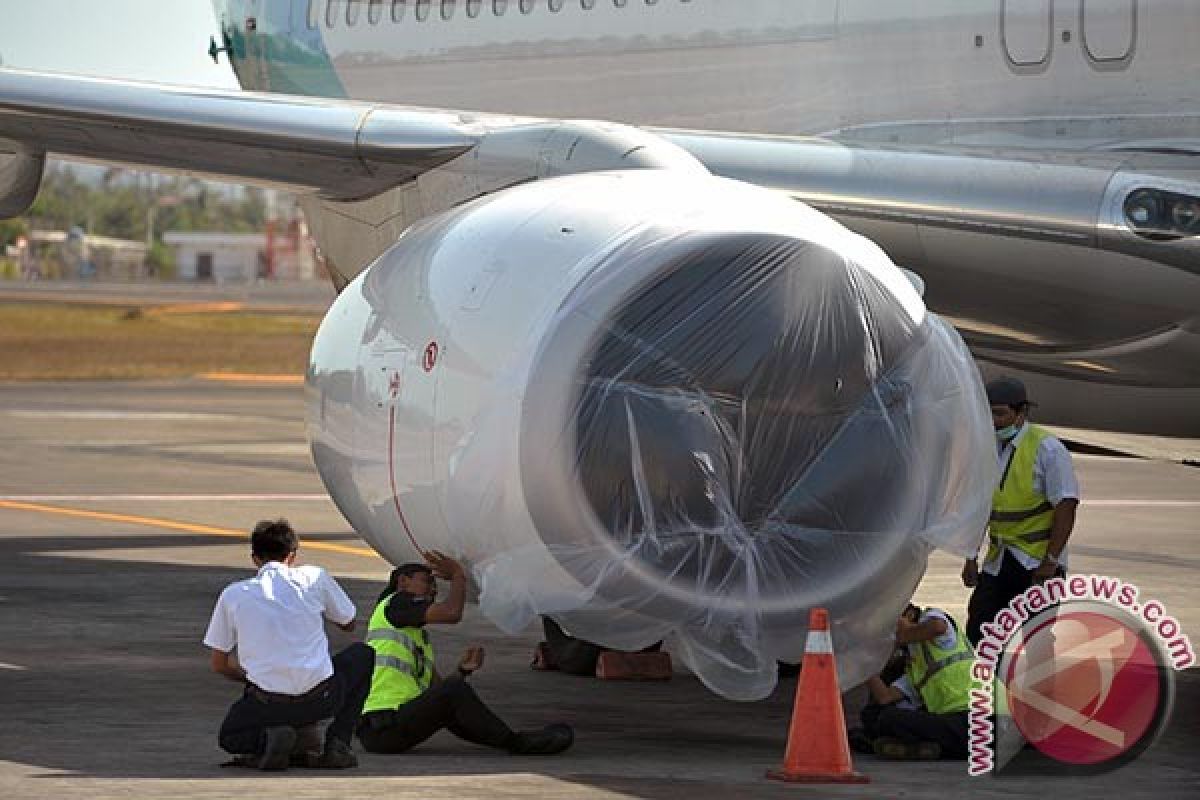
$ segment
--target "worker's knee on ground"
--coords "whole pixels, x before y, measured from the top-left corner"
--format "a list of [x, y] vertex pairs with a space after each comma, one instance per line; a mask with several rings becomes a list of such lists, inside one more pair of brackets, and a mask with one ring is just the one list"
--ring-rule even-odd
[[251, 738], [246, 736], [244, 732], [236, 731], [228, 731], [222, 727], [218, 734], [218, 744], [221, 749], [233, 755], [254, 754], [261, 752], [262, 746], [261, 740], [257, 743]]

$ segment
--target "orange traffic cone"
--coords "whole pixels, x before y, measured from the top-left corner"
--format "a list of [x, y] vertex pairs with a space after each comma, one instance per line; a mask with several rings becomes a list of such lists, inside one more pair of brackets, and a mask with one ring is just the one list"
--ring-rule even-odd
[[866, 783], [869, 779], [852, 768], [830, 633], [827, 609], [811, 609], [804, 656], [798, 682], [784, 762], [779, 769], [767, 771], [767, 777], [775, 780], [806, 783]]

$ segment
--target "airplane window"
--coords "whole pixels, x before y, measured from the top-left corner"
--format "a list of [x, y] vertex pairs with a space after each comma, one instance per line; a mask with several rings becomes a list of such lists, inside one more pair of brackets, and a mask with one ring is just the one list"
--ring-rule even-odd
[[338, 16], [338, 10], [339, 0], [328, 0], [326, 11], [326, 23], [327, 27], [332, 28], [334, 27]]
[[615, 6], [619, 8], [625, 7], [627, 3], [627, 0], [613, 0]]
[[403, 19], [406, 7], [406, 0], [392, 0], [390, 19], [395, 23], [399, 23]]
[[566, 0], [548, 0], [548, 7], [551, 12], [557, 12], [561, 10], [565, 1]]
[[649, 6], [656, 5], [658, 1], [659, 0], [645, 0], [645, 4]]
[[382, 17], [382, 12], [383, 0], [371, 0], [368, 9], [368, 20], [370, 24], [374, 25], [379, 23]]
[[583, 10], [592, 10], [595, 6], [596, 0], [581, 0], [581, 6]]
[[480, 12], [482, 0], [466, 0], [466, 12], [469, 18], [476, 18]]
[[441, 5], [441, 16], [443, 20], [450, 20], [453, 16], [456, 9], [456, 0], [442, 0]]
[[493, 13], [497, 16], [503, 16], [507, 10], [508, 0], [493, 0]]
[[310, 29], [314, 29], [318, 26], [320, 18], [320, 4], [321, 0], [309, 0], [307, 23]]
[[352, 26], [356, 24], [360, 14], [362, 0], [347, 0], [346, 20], [347, 25]]
[[428, 18], [430, 10], [430, 4], [431, 0], [416, 0], [415, 7], [415, 16], [418, 21], [424, 21]]
[[534, 0], [519, 0], [519, 5], [520, 11], [524, 14], [529, 14], [533, 10]]

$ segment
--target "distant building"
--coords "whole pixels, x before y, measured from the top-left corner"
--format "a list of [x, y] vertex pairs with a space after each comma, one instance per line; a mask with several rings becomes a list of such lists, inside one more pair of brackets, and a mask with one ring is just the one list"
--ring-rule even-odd
[[266, 235], [256, 233], [229, 233], [168, 231], [163, 236], [163, 242], [175, 250], [176, 275], [179, 279], [187, 281], [248, 282], [266, 277]]
[[277, 235], [272, 224], [267, 233], [232, 233], [167, 231], [162, 240], [175, 251], [176, 276], [183, 281], [246, 282], [265, 279], [306, 280], [317, 277], [312, 245], [302, 222], [293, 222]]
[[147, 246], [142, 242], [85, 234], [78, 227], [68, 231], [33, 230], [19, 246], [18, 260], [23, 274], [27, 278], [62, 279], [134, 280], [146, 277], [145, 259]]

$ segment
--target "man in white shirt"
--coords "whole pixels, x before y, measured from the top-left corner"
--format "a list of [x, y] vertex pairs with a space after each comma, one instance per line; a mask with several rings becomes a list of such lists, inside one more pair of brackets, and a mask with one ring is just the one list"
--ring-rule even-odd
[[1001, 480], [993, 496], [992, 513], [988, 528], [988, 549], [981, 571], [975, 558], [965, 561], [962, 577], [965, 586], [974, 589], [969, 603], [966, 633], [973, 645], [979, 642], [982, 625], [991, 621], [1011, 600], [1035, 584], [1065, 573], [1067, 543], [1073, 529], [1080, 495], [1069, 452], [1061, 442], [1044, 429], [1026, 420], [1030, 406], [1024, 383], [1012, 377], [1000, 377], [988, 383], [986, 389], [995, 427]]
[[339, 768], [358, 765], [350, 743], [370, 686], [375, 653], [366, 644], [356, 643], [330, 658], [324, 627], [325, 618], [346, 631], [354, 629], [356, 609], [349, 597], [327, 572], [318, 566], [295, 566], [298, 538], [286, 519], [260, 521], [251, 535], [252, 558], [259, 570], [255, 577], [231, 584], [220, 594], [203, 642], [212, 649], [212, 670], [246, 686], [242, 697], [232, 705], [219, 731], [219, 745], [228, 752], [243, 757], [235, 763], [271, 770], [284, 769], [291, 763], [299, 729], [309, 728], [324, 719], [333, 718], [326, 731], [323, 752], [306, 754], [305, 766]]

